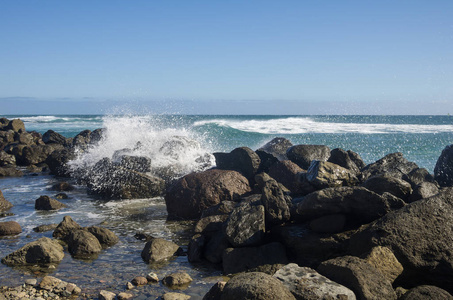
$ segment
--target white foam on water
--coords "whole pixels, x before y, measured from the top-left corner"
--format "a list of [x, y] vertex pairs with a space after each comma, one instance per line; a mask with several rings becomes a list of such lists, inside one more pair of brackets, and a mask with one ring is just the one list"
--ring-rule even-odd
[[199, 141], [203, 138], [196, 135], [188, 129], [184, 128], [177, 128], [165, 126], [154, 120], [152, 116], [108, 116], [103, 118], [103, 122], [102, 127], [106, 129], [99, 144], [84, 151], [79, 151], [77, 158], [69, 164], [73, 170], [89, 167], [105, 157], [115, 159], [114, 155], [116, 151], [124, 150], [124, 154], [135, 156], [144, 156], [151, 159], [151, 168], [171, 168], [178, 171], [179, 174], [185, 174], [194, 171], [199, 171], [211, 166], [214, 164], [214, 159], [209, 150], [202, 146]]
[[286, 118], [282, 118], [266, 120], [237, 120], [217, 119], [198, 121], [194, 123], [194, 126], [200, 126], [214, 124], [219, 126], [232, 128], [246, 132], [254, 132], [264, 134], [293, 134], [316, 133], [353, 133], [372, 134], [395, 133], [430, 133], [453, 132], [453, 125], [433, 125], [411, 124], [384, 124], [376, 123], [372, 124], [362, 123], [344, 123], [324, 122], [316, 121], [310, 118], [304, 117], [290, 117]]

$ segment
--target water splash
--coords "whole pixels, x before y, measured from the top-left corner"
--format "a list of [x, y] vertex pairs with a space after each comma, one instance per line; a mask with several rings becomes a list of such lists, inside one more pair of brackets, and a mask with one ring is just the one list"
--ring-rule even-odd
[[92, 166], [102, 159], [107, 157], [115, 162], [120, 159], [121, 155], [126, 154], [132, 156], [143, 156], [151, 159], [151, 173], [162, 173], [162, 170], [170, 170], [173, 177], [183, 175], [195, 171], [200, 171], [210, 167], [214, 164], [214, 159], [209, 150], [205, 145], [204, 138], [185, 127], [175, 127], [173, 122], [161, 122], [158, 117], [150, 116], [123, 115], [121, 116], [108, 116], [104, 117], [102, 126], [104, 129], [103, 136], [99, 143], [86, 149], [76, 149], [77, 158], [69, 163], [70, 166], [73, 171], [83, 170]]

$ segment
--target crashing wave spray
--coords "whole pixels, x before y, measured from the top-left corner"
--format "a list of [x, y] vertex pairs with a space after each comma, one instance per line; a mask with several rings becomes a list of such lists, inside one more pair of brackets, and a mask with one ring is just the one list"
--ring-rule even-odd
[[104, 129], [102, 138], [99, 143], [87, 149], [76, 149], [77, 158], [69, 163], [71, 169], [75, 172], [92, 167], [103, 158], [108, 158], [115, 162], [123, 155], [147, 157], [151, 159], [151, 173], [160, 177], [168, 177], [172, 179], [194, 171], [201, 171], [214, 165], [214, 158], [207, 149], [202, 146], [198, 140], [203, 141], [202, 137], [195, 135], [189, 128], [174, 128], [169, 124], [151, 116], [137, 116], [125, 115], [123, 116], [108, 116], [103, 118], [103, 125]]

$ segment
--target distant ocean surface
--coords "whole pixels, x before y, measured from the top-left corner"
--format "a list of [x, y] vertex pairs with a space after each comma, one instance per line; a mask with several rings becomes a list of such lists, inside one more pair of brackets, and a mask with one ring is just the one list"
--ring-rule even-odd
[[[149, 115], [143, 116], [131, 115], [111, 116], [89, 115], [65, 115], [51, 116], [9, 115], [8, 119], [19, 118], [23, 120], [27, 130], [44, 133], [50, 129], [72, 138], [84, 129], [106, 128], [105, 137], [98, 146], [80, 154], [77, 160], [73, 161], [75, 167], [93, 164], [104, 157], [112, 157], [115, 151], [126, 148], [140, 148], [138, 155], [150, 156], [152, 166], [178, 165], [186, 173], [201, 166], [193, 163], [196, 157], [212, 157], [209, 153], [221, 151], [228, 152], [239, 146], [247, 146], [255, 150], [276, 137], [285, 137], [295, 144], [320, 144], [357, 152], [368, 163], [374, 162], [389, 153], [402, 152], [405, 157], [432, 172], [438, 158], [445, 146], [453, 143], [453, 117], [445, 116], [283, 116]], [[0, 238], [0, 259], [28, 243], [44, 236], [52, 238], [52, 231], [41, 233], [34, 232], [33, 228], [39, 225], [60, 223], [65, 215], [69, 215], [82, 226], [102, 225], [116, 233], [121, 242], [101, 252], [98, 258], [91, 261], [74, 259], [66, 252], [62, 263], [47, 270], [35, 270], [12, 268], [0, 263], [0, 285], [18, 286], [26, 279], [41, 277], [49, 273], [53, 276], [80, 286], [84, 292], [96, 295], [103, 288], [117, 293], [123, 291], [126, 283], [136, 276], [142, 276], [154, 271], [161, 278], [171, 272], [186, 271], [195, 281], [183, 292], [199, 300], [221, 276], [220, 267], [203, 264], [192, 264], [183, 256], [158, 265], [146, 265], [140, 257], [145, 242], [133, 238], [136, 232], [142, 232], [176, 242], [186, 250], [192, 234], [193, 223], [170, 222], [166, 221], [167, 212], [163, 198], [103, 201], [89, 194], [84, 186], [76, 185], [76, 189], [68, 193], [69, 198], [62, 201], [69, 207], [58, 211], [35, 211], [34, 201], [42, 195], [54, 196], [56, 192], [49, 189], [62, 179], [44, 174], [0, 179], [0, 189], [4, 195], [14, 206], [9, 211], [15, 215], [4, 217], [0, 221], [16, 221], [21, 225], [23, 232], [17, 236]], [[155, 298], [170, 290], [160, 283], [139, 288], [140, 299]]]
[[8, 116], [8, 118], [22, 118], [28, 131], [34, 130], [43, 133], [51, 129], [67, 137], [72, 137], [85, 129], [109, 128], [121, 131], [124, 137], [134, 135], [138, 140], [142, 134], [144, 138], [151, 133], [155, 136], [169, 134], [189, 136], [201, 143], [202, 147], [212, 152], [223, 151], [230, 151], [237, 147], [247, 146], [255, 150], [275, 137], [285, 137], [295, 144], [317, 144], [328, 145], [331, 149], [341, 148], [359, 153], [366, 163], [371, 163], [389, 153], [402, 152], [405, 157], [432, 172], [438, 157], [445, 146], [453, 143], [453, 116], [375, 116], [353, 115], [325, 116], [231, 115], [202, 115], [198, 116], [190, 115], [107, 116], [93, 115], [21, 116]]

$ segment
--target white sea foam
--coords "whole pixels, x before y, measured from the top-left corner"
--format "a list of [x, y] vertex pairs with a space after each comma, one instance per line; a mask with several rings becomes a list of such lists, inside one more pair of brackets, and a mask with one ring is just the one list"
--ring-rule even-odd
[[154, 120], [152, 116], [110, 116], [104, 117], [102, 127], [106, 129], [102, 139], [99, 144], [85, 151], [79, 153], [78, 158], [70, 163], [71, 167], [75, 170], [91, 166], [103, 158], [115, 159], [114, 153], [121, 150], [128, 155], [149, 157], [151, 160], [151, 165], [152, 169], [170, 167], [179, 174], [185, 174], [189, 172], [201, 170], [211, 166], [215, 160], [208, 150], [197, 141], [201, 139], [189, 130], [184, 128], [177, 128], [165, 127]]
[[392, 133], [430, 133], [453, 132], [453, 125], [432, 125], [410, 124], [383, 124], [377, 123], [373, 124], [363, 123], [344, 123], [324, 122], [316, 121], [310, 118], [304, 117], [290, 117], [265, 120], [236, 120], [218, 119], [206, 120], [195, 122], [194, 126], [201, 126], [211, 124], [215, 124], [219, 126], [232, 128], [246, 132], [255, 132], [265, 134], [293, 134], [316, 133], [356, 133], [369, 134]]

